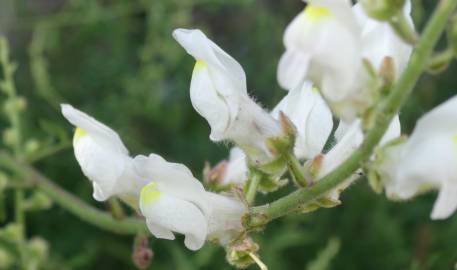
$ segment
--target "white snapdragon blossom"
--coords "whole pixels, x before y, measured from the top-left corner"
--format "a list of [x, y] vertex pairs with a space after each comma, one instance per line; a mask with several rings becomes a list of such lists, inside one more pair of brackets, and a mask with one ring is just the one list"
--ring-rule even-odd
[[62, 113], [76, 128], [73, 143], [76, 158], [83, 172], [93, 184], [94, 190], [94, 198], [102, 202], [112, 196], [118, 196], [134, 205], [139, 205], [141, 213], [145, 216], [148, 228], [156, 238], [174, 239], [173, 232], [185, 234], [185, 245], [190, 249], [195, 250], [201, 248], [207, 238], [216, 238], [226, 243], [234, 233], [242, 230], [241, 217], [246, 210], [243, 204], [237, 200], [221, 195], [205, 191], [203, 186], [192, 174], [188, 168], [181, 164], [168, 162], [158, 155], [152, 154], [147, 157], [141, 155], [134, 158], [130, 157], [126, 148], [117, 134], [110, 128], [84, 113], [68, 105], [62, 105]]
[[281, 110], [290, 119], [297, 129], [296, 140], [294, 150], [295, 155], [301, 159], [312, 159], [321, 152], [333, 128], [333, 124], [332, 113], [320, 95], [319, 91], [313, 87], [312, 82], [306, 82], [290, 91], [277, 105], [271, 113], [277, 119]]
[[186, 235], [185, 244], [189, 249], [196, 250], [202, 247], [206, 239], [215, 238], [225, 244], [233, 236], [232, 233], [242, 231], [241, 216], [247, 211], [242, 203], [234, 199], [210, 192], [206, 192], [200, 182], [194, 178], [189, 169], [182, 164], [170, 163], [157, 155], [152, 154], [148, 157], [142, 156], [135, 157], [136, 172], [143, 178], [152, 180], [141, 190], [140, 201], [140, 210], [145, 217], [147, 225], [152, 234], [158, 238], [171, 240], [175, 239], [173, 232], [181, 233]]
[[63, 116], [76, 128], [73, 139], [74, 154], [83, 172], [92, 183], [93, 187], [93, 197], [99, 201], [103, 201], [114, 195], [125, 194], [134, 195], [136, 190], [140, 189], [143, 183], [126, 183], [123, 179], [133, 174], [132, 170], [132, 159], [128, 156], [128, 151], [116, 132], [93, 118], [69, 105], [65, 104], [61, 106]]
[[457, 208], [457, 97], [454, 97], [423, 116], [418, 122], [410, 138], [403, 144], [392, 146], [387, 149], [380, 168], [381, 178], [385, 186], [387, 196], [393, 199], [409, 199], [421, 193], [434, 189], [439, 190], [439, 194], [431, 214], [431, 219], [444, 219], [450, 216]]
[[[276, 106], [270, 114], [276, 119], [280, 118], [278, 113], [283, 112], [292, 122], [297, 130], [294, 153], [299, 159], [311, 159], [320, 154], [333, 128], [333, 121], [331, 112], [317, 90], [312, 85], [310, 82], [305, 82], [301, 86], [289, 92]], [[246, 163], [246, 157], [241, 149], [235, 147], [230, 150], [229, 159], [226, 166], [222, 180], [222, 184], [242, 184], [247, 178], [248, 169]]]
[[264, 162], [270, 158], [265, 143], [266, 138], [280, 136], [281, 132], [279, 124], [266, 112], [250, 98], [247, 92], [246, 79], [244, 71], [239, 63], [208, 38], [199, 30], [178, 29], [173, 32], [173, 36], [188, 53], [196, 59], [190, 89], [191, 102], [196, 111], [207, 120], [211, 128], [210, 139], [214, 141], [228, 140], [232, 141], [249, 153], [250, 158], [254, 157], [254, 162]]
[[[362, 60], [367, 59], [377, 71], [387, 56], [393, 61], [397, 78], [409, 59], [412, 47], [398, 38], [388, 23], [372, 20], [365, 15], [359, 5], [352, 7], [349, 1], [341, 0], [311, 0], [303, 12], [298, 15], [288, 26], [284, 35], [284, 42], [286, 49], [279, 63], [278, 70], [278, 80], [281, 86], [288, 90], [293, 89], [302, 82], [304, 78], [309, 78], [317, 85], [337, 115], [347, 121], [353, 121], [360, 112], [364, 110], [372, 104], [375, 96], [372, 90], [372, 79]], [[411, 23], [409, 2], [404, 10]], [[334, 49], [337, 43], [338, 50]]]

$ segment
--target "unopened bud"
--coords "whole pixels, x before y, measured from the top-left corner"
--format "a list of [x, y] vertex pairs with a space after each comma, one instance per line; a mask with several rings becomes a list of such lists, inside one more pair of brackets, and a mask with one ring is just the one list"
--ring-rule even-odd
[[49, 246], [47, 242], [43, 239], [39, 237], [34, 237], [29, 241], [27, 246], [29, 251], [31, 255], [37, 259], [41, 260], [45, 259], [48, 255]]
[[149, 247], [149, 242], [147, 236], [143, 235], [137, 235], [134, 241], [133, 253], [132, 254], [132, 259], [135, 265], [138, 269], [144, 269], [148, 268], [151, 263], [153, 256], [153, 252]]
[[24, 209], [28, 210], [29, 211], [33, 211], [49, 209], [52, 205], [52, 201], [47, 195], [40, 191], [36, 191], [36, 192], [24, 202]]
[[388, 87], [392, 85], [394, 82], [396, 78], [394, 77], [396, 76], [395, 63], [393, 58], [389, 56], [387, 56], [383, 58], [379, 71], [379, 74], [383, 80], [384, 84], [384, 86]]
[[386, 21], [390, 19], [401, 11], [405, 3], [405, 0], [359, 0], [362, 6], [367, 15], [375, 19], [382, 21]]
[[21, 225], [14, 223], [9, 223], [7, 226], [3, 227], [0, 231], [0, 238], [4, 238], [10, 240], [8, 241], [16, 242], [21, 240]]
[[244, 269], [252, 264], [256, 263], [253, 257], [257, 258], [256, 252], [258, 251], [259, 247], [250, 237], [246, 236], [245, 238], [234, 243], [227, 247], [226, 251], [227, 253], [226, 258], [229, 263], [234, 266], [240, 269]]
[[30, 154], [36, 152], [39, 148], [40, 144], [39, 143], [36, 139], [31, 139], [27, 141], [25, 145], [25, 150], [27, 154]]
[[3, 134], [3, 141], [6, 145], [11, 146], [17, 145], [16, 144], [19, 139], [19, 137], [16, 129], [8, 128], [4, 130], [2, 136]]
[[4, 107], [5, 113], [8, 114], [15, 114], [15, 113], [23, 111], [26, 107], [26, 100], [22, 97], [16, 97], [9, 99], [5, 102]]
[[213, 187], [217, 188], [222, 182], [228, 163], [226, 160], [222, 160], [217, 164], [213, 167], [212, 168], [209, 162], [205, 162], [204, 168], [203, 171], [203, 177], [204, 183], [211, 187]]
[[5, 250], [1, 249], [0, 250], [0, 269], [10, 269], [12, 266], [14, 259], [12, 255]]

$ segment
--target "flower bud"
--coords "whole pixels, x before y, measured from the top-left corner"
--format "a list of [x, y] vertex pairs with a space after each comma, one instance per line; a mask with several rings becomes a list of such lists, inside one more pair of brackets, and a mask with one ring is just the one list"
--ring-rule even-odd
[[389, 20], [399, 12], [401, 12], [406, 0], [360, 0], [360, 4], [361, 3], [366, 13], [371, 17], [378, 20], [385, 21]]
[[255, 254], [259, 249], [259, 247], [250, 237], [246, 236], [245, 238], [234, 243], [229, 246], [226, 250], [227, 253], [226, 258], [229, 263], [239, 269], [244, 269], [251, 265], [251, 264], [256, 263], [255, 259], [253, 257], [257, 258]]
[[3, 227], [0, 231], [0, 238], [7, 239], [10, 241], [15, 242], [20, 241], [21, 237], [21, 226], [18, 224], [13, 223], [9, 223], [7, 226]]
[[8, 128], [4, 130], [2, 136], [3, 134], [3, 140], [6, 145], [11, 146], [17, 145], [16, 144], [19, 138], [17, 131], [17, 130], [10, 128]]
[[27, 154], [30, 154], [36, 152], [39, 148], [40, 146], [39, 141], [38, 141], [35, 139], [31, 139], [27, 141], [25, 145], [25, 150]]
[[37, 260], [41, 261], [47, 257], [48, 255], [49, 246], [47, 242], [42, 238], [38, 237], [33, 237], [28, 243], [27, 247], [30, 254], [32, 256]]
[[24, 208], [29, 211], [33, 211], [49, 209], [52, 205], [52, 202], [50, 198], [45, 194], [43, 192], [37, 191], [30, 197], [24, 202]]
[[11, 254], [6, 251], [7, 250], [0, 249], [0, 269], [10, 269], [11, 265], [12, 266], [14, 258], [13, 258]]
[[10, 115], [19, 112], [23, 111], [26, 107], [26, 100], [22, 97], [14, 97], [5, 101], [4, 107], [5, 113]]

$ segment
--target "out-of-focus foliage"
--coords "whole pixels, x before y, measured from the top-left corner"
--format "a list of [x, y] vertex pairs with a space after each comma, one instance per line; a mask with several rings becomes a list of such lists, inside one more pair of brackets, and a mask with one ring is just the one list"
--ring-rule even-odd
[[[95, 0], [41, 0], [37, 1], [1, 0], [0, 5], [0, 32], [7, 34], [18, 69], [15, 77], [18, 91], [28, 102], [24, 127], [27, 137], [37, 138], [41, 146], [57, 142], [62, 151], [46, 157], [38, 151], [35, 165], [44, 173], [69, 191], [102, 208], [108, 207], [91, 199], [91, 187], [80, 171], [68, 143], [72, 129], [59, 113], [58, 103], [67, 102], [89, 113], [118, 131], [133, 154], [156, 152], [169, 160], [188, 164], [199, 177], [205, 160], [215, 163], [228, 155], [228, 146], [211, 143], [208, 138], [209, 126], [191, 107], [188, 92], [193, 62], [171, 37], [172, 30], [179, 27], [200, 28], [238, 60], [246, 70], [250, 92], [269, 109], [285, 94], [276, 83], [276, 66], [282, 51], [282, 33], [285, 26], [304, 6], [299, 0], [280, 1], [272, 0]], [[260, 254], [263, 261], [272, 269], [451, 269], [457, 261], [457, 215], [445, 221], [433, 222], [428, 217], [435, 194], [424, 196], [411, 202], [399, 203], [390, 202], [370, 190], [365, 179], [343, 194], [343, 204], [339, 207], [299, 216], [290, 216], [274, 222], [262, 234], [254, 236], [261, 246]], [[35, 262], [30, 254], [30, 262], [41, 264], [40, 269], [130, 269], [134, 267], [131, 258], [133, 237], [113, 235], [86, 224], [55, 205], [48, 210], [27, 213], [27, 235], [42, 237], [29, 240], [30, 252], [46, 252], [48, 260]], [[184, 248], [180, 237], [179, 241], [151, 240], [154, 256], [150, 269], [229, 269], [223, 249], [209, 244], [196, 253]], [[457, 85], [455, 64], [438, 77], [424, 76], [401, 114], [404, 134], [411, 130], [417, 117], [455, 93]], [[13, 229], [0, 222], [0, 270], [13, 263], [9, 259], [15, 251], [2, 241], [1, 235]], [[422, 27], [436, 1], [415, 1], [414, 14], [416, 22]], [[11, 218], [13, 198], [6, 197], [6, 219]], [[282, 190], [273, 195], [278, 196], [291, 190]], [[2, 117], [0, 124], [2, 128], [7, 124]], [[259, 196], [265, 203], [269, 199]]]

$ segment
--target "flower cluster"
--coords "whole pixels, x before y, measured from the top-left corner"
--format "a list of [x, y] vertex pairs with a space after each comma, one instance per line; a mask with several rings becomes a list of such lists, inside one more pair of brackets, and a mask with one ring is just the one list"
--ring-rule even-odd
[[[245, 73], [240, 64], [199, 30], [178, 29], [173, 32], [173, 37], [196, 61], [190, 85], [190, 99], [195, 110], [206, 119], [211, 129], [209, 137], [213, 142], [227, 141], [234, 144], [228, 161], [221, 162], [213, 171], [216, 184], [221, 187], [247, 184], [252, 171], [263, 174], [259, 189], [267, 180], [271, 191], [283, 184], [282, 178], [287, 170], [292, 178], [297, 171], [291, 170], [291, 164], [299, 167], [298, 172], [310, 183], [319, 180], [341, 164], [361, 145], [372, 110], [386, 94], [387, 88], [399, 78], [409, 59], [413, 47], [396, 34], [388, 22], [369, 18], [360, 4], [353, 5], [347, 0], [308, 0], [306, 7], [288, 26], [284, 35], [285, 51], [279, 62], [277, 74], [279, 83], [288, 92], [271, 111], [267, 111], [254, 101], [248, 93]], [[142, 213], [151, 232], [157, 238], [174, 239], [174, 233], [185, 234], [185, 246], [193, 250], [200, 249], [207, 239], [216, 239], [224, 246], [243, 231], [241, 219], [248, 209], [242, 199], [224, 194], [208, 192], [184, 165], [170, 162], [155, 154], [131, 157], [118, 135], [110, 128], [69, 105], [62, 105], [62, 113], [76, 128], [73, 143], [76, 158], [83, 172], [92, 183], [96, 200], [103, 201], [112, 196], [117, 196]], [[378, 148], [383, 158], [371, 157], [372, 163], [377, 165], [377, 173], [390, 198], [407, 199], [425, 190], [439, 188], [440, 194], [432, 214], [433, 218], [447, 218], [457, 207], [457, 186], [454, 182], [457, 174], [453, 165], [457, 160], [457, 122], [452, 120], [457, 113], [457, 99], [454, 98], [422, 118], [409, 140], [401, 144], [388, 143], [401, 135], [399, 116], [394, 117]], [[339, 194], [357, 178], [360, 170], [308, 208], [333, 206], [340, 203]], [[398, 8], [412, 28], [410, 0]], [[334, 122], [335, 117], [339, 123], [337, 127]]]

